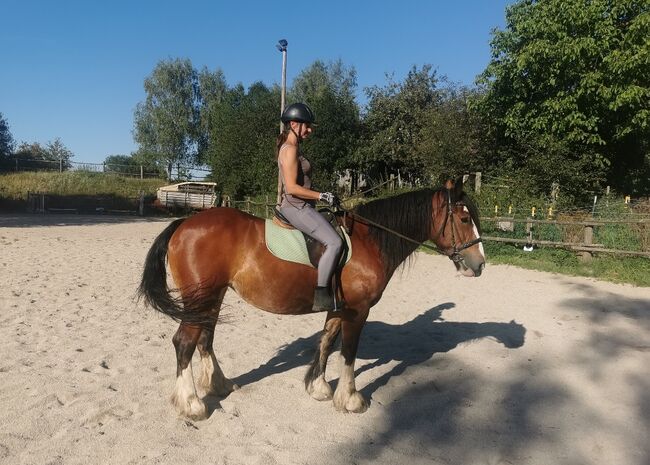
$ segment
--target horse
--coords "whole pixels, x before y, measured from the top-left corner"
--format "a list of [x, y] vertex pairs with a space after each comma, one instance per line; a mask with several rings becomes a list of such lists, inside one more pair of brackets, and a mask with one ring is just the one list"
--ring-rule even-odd
[[[198, 347], [202, 370], [197, 382], [207, 395], [226, 396], [239, 387], [221, 371], [213, 349], [215, 328], [225, 293], [230, 287], [246, 301], [259, 309], [281, 315], [299, 315], [311, 313], [317, 274], [316, 268], [279, 259], [270, 253], [265, 245], [265, 220], [232, 208], [217, 207], [171, 222], [154, 241], [147, 255], [138, 292], [148, 305], [178, 321], [179, 327], [172, 339], [177, 359], [177, 377], [171, 400], [180, 415], [195, 420], [208, 418], [206, 403], [198, 396], [190, 360]], [[430, 239], [443, 254], [450, 258], [458, 271], [466, 276], [479, 277], [486, 263], [480, 236], [480, 223], [477, 209], [463, 190], [462, 182], [449, 180], [442, 188], [418, 190], [368, 202], [349, 211], [345, 221], [352, 246], [351, 258], [337, 275], [338, 289], [346, 304], [342, 310], [327, 313], [315, 355], [305, 377], [305, 389], [317, 401], [331, 400], [338, 411], [361, 413], [367, 410], [368, 402], [355, 387], [354, 367], [360, 336], [370, 310], [379, 300], [394, 272], [410, 258], [419, 245]], [[325, 378], [327, 361], [340, 332], [342, 338], [340, 351], [344, 361], [335, 392]], [[168, 287], [166, 260], [176, 288], [175, 292]]]

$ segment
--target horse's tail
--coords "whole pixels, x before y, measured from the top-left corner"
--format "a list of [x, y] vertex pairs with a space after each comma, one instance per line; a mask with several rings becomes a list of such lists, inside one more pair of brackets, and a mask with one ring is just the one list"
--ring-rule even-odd
[[206, 299], [202, 299], [194, 298], [184, 300], [172, 296], [167, 283], [166, 260], [169, 242], [172, 236], [185, 219], [181, 218], [174, 221], [165, 228], [155, 240], [146, 257], [142, 278], [138, 291], [139, 298], [144, 298], [144, 302], [156, 310], [167, 315], [176, 320], [191, 323], [200, 323], [215, 319], [209, 315], [210, 306]]

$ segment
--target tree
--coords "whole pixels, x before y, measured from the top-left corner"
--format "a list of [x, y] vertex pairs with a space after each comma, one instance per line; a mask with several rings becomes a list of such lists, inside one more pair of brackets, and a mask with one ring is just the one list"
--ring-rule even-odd
[[358, 160], [372, 178], [386, 179], [392, 174], [400, 173], [408, 177], [419, 178], [424, 174], [424, 161], [414, 146], [424, 122], [424, 114], [436, 105], [438, 98], [436, 87], [437, 79], [430, 65], [426, 65], [420, 70], [413, 66], [403, 83], [395, 82], [391, 76], [387, 76], [389, 82], [383, 87], [375, 86], [365, 89], [369, 100], [368, 107], [364, 120], [364, 139], [358, 154]]
[[304, 150], [314, 168], [314, 184], [321, 189], [333, 189], [337, 171], [354, 166], [353, 154], [356, 150], [360, 128], [360, 119], [358, 106], [355, 101], [356, 79], [356, 70], [345, 67], [341, 60], [327, 64], [321, 61], [316, 61], [297, 76], [289, 92], [289, 101], [301, 101], [307, 103], [314, 110], [318, 126], [310, 138], [305, 141]]
[[640, 172], [649, 173], [650, 117], [650, 74], [646, 71], [650, 55], [650, 4], [646, 1], [624, 0], [521, 0], [506, 9], [506, 30], [494, 30], [492, 42], [492, 60], [478, 81], [486, 88], [485, 97], [478, 106], [485, 119], [491, 122], [497, 162], [511, 166], [525, 175], [533, 175], [544, 182], [539, 190], [546, 190], [551, 182], [564, 178], [563, 190], [577, 195], [596, 188], [606, 181], [621, 189], [650, 190], [647, 177], [640, 183]]
[[58, 161], [61, 164], [59, 165], [63, 170], [67, 170], [71, 168], [71, 158], [75, 156], [72, 151], [67, 148], [62, 142], [60, 138], [57, 137], [53, 142], [49, 141], [46, 145], [45, 149], [44, 154], [45, 159], [56, 162]]
[[14, 141], [7, 122], [3, 116], [0, 112], [0, 157], [6, 157], [10, 156], [13, 151], [14, 145]]
[[71, 168], [71, 159], [74, 155], [62, 142], [59, 138], [55, 138], [54, 142], [50, 141], [44, 146], [37, 142], [29, 143], [23, 142], [19, 145], [14, 154], [17, 164], [20, 169], [35, 170], [67, 170]]
[[228, 194], [238, 197], [274, 192], [277, 181], [277, 169], [274, 143], [278, 133], [278, 112], [280, 97], [280, 89], [276, 86], [269, 88], [260, 82], [251, 85], [247, 92], [241, 84], [227, 90], [222, 104], [215, 108], [212, 116], [210, 139], [207, 152], [207, 160], [212, 169], [212, 177]]
[[481, 146], [483, 126], [481, 120], [470, 108], [470, 103], [477, 98], [478, 94], [476, 90], [463, 87], [450, 86], [439, 91], [440, 99], [438, 104], [429, 108], [423, 115], [423, 124], [415, 146], [416, 152], [421, 156], [424, 163], [424, 175], [434, 182], [456, 177], [461, 174], [483, 170], [485, 165], [482, 155]]
[[388, 75], [388, 83], [383, 87], [375, 86], [365, 89], [369, 100], [367, 112], [363, 121], [364, 129], [363, 140], [356, 155], [357, 162], [373, 177], [387, 178], [391, 174], [400, 173], [414, 179], [426, 176], [426, 161], [417, 149], [420, 133], [425, 124], [425, 115], [440, 103], [440, 94], [437, 88], [438, 79], [431, 65], [425, 65], [420, 69], [413, 66], [402, 83], [395, 82]]
[[0, 112], [0, 170], [4, 170], [11, 169], [10, 160], [10, 156], [12, 155], [14, 147], [14, 141], [7, 122], [3, 116]]
[[218, 122], [220, 112], [225, 101], [228, 88], [224, 73], [220, 70], [211, 73], [206, 67], [198, 74], [199, 85], [201, 97], [200, 108], [200, 125], [198, 145], [198, 162], [202, 163], [206, 161], [212, 147], [217, 141], [212, 139], [210, 136], [214, 131]]
[[140, 146], [139, 152], [151, 162], [165, 162], [170, 178], [173, 164], [187, 164], [195, 161], [198, 153], [200, 118], [200, 92], [197, 72], [193, 68], [189, 59], [176, 59], [159, 62], [150, 76], [145, 79], [144, 86], [147, 95], [145, 101], [137, 105], [134, 117], [134, 138]]

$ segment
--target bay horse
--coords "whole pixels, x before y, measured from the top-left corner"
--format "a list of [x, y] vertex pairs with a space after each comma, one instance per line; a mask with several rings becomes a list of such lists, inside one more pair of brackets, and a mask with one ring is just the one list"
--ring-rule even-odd
[[[171, 401], [181, 415], [194, 419], [204, 419], [207, 415], [206, 404], [198, 397], [192, 370], [191, 360], [196, 347], [200, 353], [201, 373], [198, 382], [206, 394], [224, 396], [238, 388], [221, 370], [213, 350], [214, 331], [225, 292], [232, 288], [246, 301], [259, 309], [277, 314], [297, 315], [310, 313], [318, 270], [306, 265], [281, 260], [270, 253], [265, 245], [265, 220], [234, 209], [221, 207], [203, 211], [193, 216], [173, 221], [155, 240], [147, 256], [138, 292], [148, 305], [181, 323], [173, 338], [177, 359], [177, 378]], [[305, 386], [308, 393], [317, 400], [331, 400], [338, 411], [362, 413], [368, 408], [368, 403], [355, 387], [354, 366], [360, 335], [370, 310], [380, 299], [393, 273], [423, 242], [430, 240], [452, 260], [458, 271], [467, 276], [479, 276], [486, 263], [481, 241], [478, 212], [463, 190], [462, 182], [447, 181], [444, 187], [437, 189], [423, 189], [369, 202], [350, 211], [348, 217], [352, 256], [339, 275], [339, 289], [345, 301], [344, 310], [328, 313], [314, 359], [305, 377]], [[325, 378], [327, 359], [340, 332], [343, 363], [335, 393]], [[165, 257], [179, 296], [168, 288]], [[421, 292], [430, 292], [436, 286], [433, 282], [430, 288], [424, 288]]]

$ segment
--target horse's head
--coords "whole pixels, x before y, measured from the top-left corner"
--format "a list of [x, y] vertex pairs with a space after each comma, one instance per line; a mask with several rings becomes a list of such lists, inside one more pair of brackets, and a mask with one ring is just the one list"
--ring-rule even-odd
[[480, 237], [480, 222], [478, 212], [475, 206], [463, 191], [462, 177], [455, 182], [448, 180], [443, 189], [437, 191], [433, 198], [431, 237], [430, 238], [438, 247], [444, 253], [454, 262], [455, 268], [465, 276], [480, 276], [485, 265], [485, 256]]

